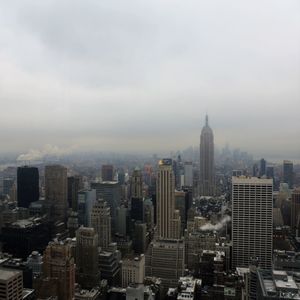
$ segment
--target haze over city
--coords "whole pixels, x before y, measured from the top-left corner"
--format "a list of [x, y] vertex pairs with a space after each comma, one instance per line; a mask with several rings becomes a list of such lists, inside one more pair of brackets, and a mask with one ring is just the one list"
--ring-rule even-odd
[[137, 1], [21, 1], [12, 1], [0, 4], [0, 96], [2, 107], [0, 123], [1, 152], [26, 152], [30, 149], [43, 149], [47, 143], [72, 151], [87, 151], [91, 150], [123, 152], [147, 152], [179, 150], [192, 145], [198, 147], [200, 131], [205, 121], [205, 114], [209, 113], [210, 125], [214, 130], [216, 147], [222, 148], [227, 143], [260, 157], [300, 159], [300, 84], [300, 1], [253, 1], [246, 3], [239, 1], [153, 1], [145, 2]]

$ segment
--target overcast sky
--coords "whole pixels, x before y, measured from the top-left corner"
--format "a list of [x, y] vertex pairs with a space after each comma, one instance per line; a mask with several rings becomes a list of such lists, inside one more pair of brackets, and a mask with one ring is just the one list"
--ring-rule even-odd
[[215, 136], [215, 144], [222, 148], [226, 143], [259, 156], [274, 156], [300, 159], [300, 0], [254, 0], [250, 1], [216, 0], [148, 0], [95, 0], [67, 1], [59, 0], [23, 1], [0, 1], [0, 97], [1, 107], [0, 128], [1, 152], [12, 151], [25, 151], [42, 148], [47, 144], [79, 150], [90, 150], [137, 151], [144, 152], [176, 150], [199, 144], [199, 137], [207, 111]]

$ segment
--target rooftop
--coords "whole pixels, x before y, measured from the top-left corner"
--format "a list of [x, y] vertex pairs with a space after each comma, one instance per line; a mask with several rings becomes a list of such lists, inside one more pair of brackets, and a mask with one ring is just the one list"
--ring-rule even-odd
[[0, 268], [0, 280], [3, 281], [9, 280], [11, 278], [17, 275], [23, 274], [21, 273], [23, 272], [16, 270], [2, 268]]

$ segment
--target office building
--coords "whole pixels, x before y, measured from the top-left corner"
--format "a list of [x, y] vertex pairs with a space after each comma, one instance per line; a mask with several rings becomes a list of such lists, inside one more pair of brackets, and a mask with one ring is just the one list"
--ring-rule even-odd
[[167, 239], [175, 239], [180, 237], [180, 216], [178, 211], [175, 211], [175, 182], [171, 159], [163, 159], [159, 161], [159, 167], [157, 177], [157, 190], [156, 194], [157, 198], [157, 234], [158, 238]]
[[213, 196], [215, 193], [215, 178], [214, 155], [214, 137], [213, 132], [208, 123], [208, 117], [206, 114], [206, 121], [205, 125], [202, 130], [200, 138], [200, 185], [199, 183], [200, 191], [200, 196]]
[[130, 183], [131, 204], [131, 218], [134, 220], [139, 221], [143, 221], [143, 211], [144, 207], [143, 206], [143, 187], [142, 174], [141, 172], [137, 167], [133, 172]]
[[275, 180], [274, 179], [274, 167], [272, 166], [267, 166], [266, 170], [266, 174], [267, 178]]
[[116, 214], [117, 207], [119, 207], [121, 203], [121, 190], [120, 185], [118, 182], [112, 181], [106, 181], [104, 182], [92, 182], [91, 184], [91, 188], [96, 190], [96, 198], [98, 199], [102, 199], [107, 202], [107, 203], [111, 210], [112, 224], [112, 231], [114, 231], [115, 222]]
[[121, 255], [119, 251], [115, 249], [109, 249], [109, 251], [101, 251], [99, 254], [99, 267], [101, 275], [101, 279], [103, 279], [107, 280], [108, 284], [111, 286], [118, 286], [120, 283], [121, 276], [120, 271], [120, 266], [119, 262], [120, 262]]
[[47, 202], [53, 205], [53, 213], [52, 213], [54, 221], [65, 221], [67, 216], [68, 203], [67, 200], [67, 168], [60, 165], [51, 165], [45, 167], [45, 197]]
[[34, 276], [40, 276], [42, 272], [43, 262], [43, 258], [41, 254], [37, 251], [32, 251], [32, 252], [27, 259], [27, 264], [32, 270]]
[[139, 255], [141, 256], [130, 257], [126, 257], [122, 259], [121, 263], [122, 283], [122, 287], [126, 288], [128, 286], [131, 284], [142, 284], [144, 280], [145, 274], [145, 258], [144, 254]]
[[299, 232], [300, 226], [300, 188], [293, 190], [291, 197], [291, 229], [294, 231], [298, 230]]
[[185, 246], [183, 240], [159, 240], [157, 241], [153, 241], [149, 246], [146, 256], [146, 276], [161, 278], [162, 282], [162, 286], [165, 288], [172, 287], [177, 287], [178, 279], [184, 275], [184, 268]]
[[67, 182], [68, 180], [68, 204], [70, 209], [71, 207], [73, 211], [77, 211], [78, 209], [78, 192], [83, 189], [83, 187], [82, 178], [79, 176], [70, 176], [72, 177], [68, 177]]
[[14, 179], [9, 177], [3, 179], [3, 195], [7, 195], [6, 196], [10, 195], [11, 190], [14, 184]]
[[55, 241], [49, 243], [43, 255], [43, 276], [37, 284], [37, 290], [39, 298], [45, 297], [56, 296], [58, 300], [71, 300], [74, 298], [75, 282], [75, 268], [74, 259], [72, 255], [72, 245], [67, 242], [62, 242]]
[[294, 172], [293, 169], [293, 162], [288, 160], [284, 160], [283, 163], [283, 182], [288, 184], [289, 188], [292, 189], [293, 187]]
[[39, 200], [39, 175], [38, 168], [34, 167], [31, 167], [25, 166], [23, 167], [18, 167], [17, 172], [17, 196], [18, 206], [28, 208], [31, 202], [34, 202]]
[[251, 258], [257, 258], [261, 268], [270, 268], [272, 263], [273, 220], [273, 181], [270, 179], [263, 179], [255, 177], [248, 177], [242, 176], [240, 177], [232, 177], [232, 259], [233, 268], [240, 267], [248, 267]]
[[2, 250], [15, 256], [15, 257], [26, 258], [34, 250], [43, 251], [51, 238], [51, 231], [49, 223], [45, 219], [37, 218], [29, 218], [27, 219], [21, 219], [14, 222], [5, 224], [2, 228], [2, 233], [0, 237], [3, 246]]
[[184, 165], [184, 186], [188, 187], [192, 187], [193, 185], [193, 163], [191, 162], [185, 162]]
[[128, 208], [123, 205], [122, 206], [117, 208], [116, 214], [115, 229], [115, 233], [119, 234], [123, 236], [126, 236], [128, 232], [129, 214]]
[[78, 221], [79, 225], [82, 225], [86, 227], [90, 227], [91, 225], [91, 215], [92, 209], [96, 201], [96, 190], [92, 189], [85, 189], [87, 190], [82, 190], [77, 193], [78, 199]]
[[17, 270], [12, 270], [8, 269], [0, 268], [0, 299], [3, 300], [22, 300], [23, 298], [23, 285], [22, 272]]
[[261, 178], [263, 176], [266, 175], [266, 161], [263, 157], [260, 161], [260, 167], [259, 174]]
[[98, 235], [94, 228], [80, 227], [76, 233], [76, 282], [78, 282], [82, 288], [86, 289], [90, 289], [100, 284], [100, 274], [98, 262]]
[[100, 246], [102, 250], [107, 250], [111, 242], [111, 220], [110, 207], [108, 207], [106, 202], [100, 199], [95, 202], [95, 203], [92, 209], [91, 216], [91, 227], [93, 227], [98, 235], [99, 248]]
[[113, 181], [114, 179], [114, 173], [113, 166], [111, 165], [102, 165], [101, 170], [101, 175], [102, 181]]
[[144, 223], [143, 223], [136, 221], [133, 227], [133, 234], [132, 243], [133, 249], [135, 253], [140, 254], [145, 253], [148, 244], [148, 240], [147, 239], [149, 236], [147, 232], [147, 225]]

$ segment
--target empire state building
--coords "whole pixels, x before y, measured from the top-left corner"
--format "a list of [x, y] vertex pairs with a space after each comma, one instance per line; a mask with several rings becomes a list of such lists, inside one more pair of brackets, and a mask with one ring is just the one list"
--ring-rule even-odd
[[205, 125], [202, 130], [200, 138], [200, 187], [199, 185], [200, 196], [213, 196], [215, 193], [215, 181], [214, 158], [214, 138], [212, 129], [208, 126], [208, 117], [206, 114], [206, 120]]

